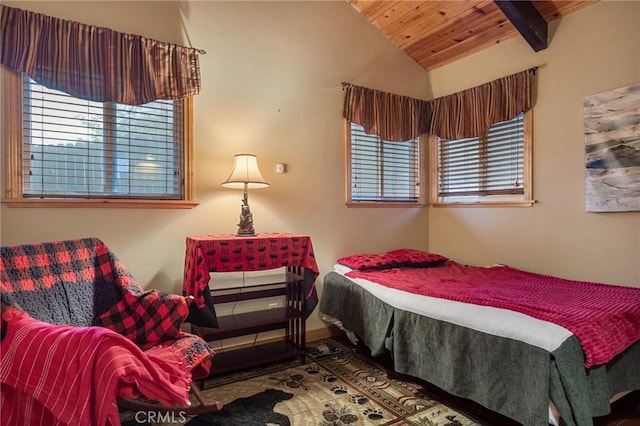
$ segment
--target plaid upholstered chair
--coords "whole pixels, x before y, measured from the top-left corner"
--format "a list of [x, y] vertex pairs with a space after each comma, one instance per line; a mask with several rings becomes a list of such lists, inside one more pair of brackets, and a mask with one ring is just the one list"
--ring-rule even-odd
[[[186, 415], [219, 410], [220, 403], [205, 404], [194, 381], [208, 376], [214, 351], [200, 337], [181, 331], [181, 327], [189, 312], [190, 299], [177, 295], [143, 290], [123, 265], [101, 240], [94, 238], [1, 247], [0, 266], [2, 317], [2, 354], [0, 376], [3, 420], [16, 424], [119, 424], [118, 405], [135, 410], [184, 410]], [[189, 391], [200, 404], [191, 407], [189, 402]]]

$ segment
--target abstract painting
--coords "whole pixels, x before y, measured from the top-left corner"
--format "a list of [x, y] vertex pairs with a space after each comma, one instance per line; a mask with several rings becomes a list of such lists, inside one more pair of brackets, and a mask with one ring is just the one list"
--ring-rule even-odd
[[609, 212], [640, 211], [640, 83], [585, 97], [583, 105], [584, 113], [584, 128], [586, 147], [585, 161], [586, 165], [586, 212]]

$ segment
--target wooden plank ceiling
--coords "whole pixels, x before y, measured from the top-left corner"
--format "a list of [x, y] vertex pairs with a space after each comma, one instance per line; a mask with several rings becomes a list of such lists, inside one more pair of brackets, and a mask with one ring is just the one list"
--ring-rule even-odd
[[[447, 64], [506, 40], [521, 35], [493, 0], [456, 0], [442, 1], [428, 0], [418, 1], [404, 0], [400, 1], [382, 0], [346, 0], [360, 13], [396, 45], [423, 67], [428, 70]], [[597, 2], [593, 0], [584, 1], [574, 0], [532, 1], [535, 7], [547, 22], [559, 19], [566, 15]]]

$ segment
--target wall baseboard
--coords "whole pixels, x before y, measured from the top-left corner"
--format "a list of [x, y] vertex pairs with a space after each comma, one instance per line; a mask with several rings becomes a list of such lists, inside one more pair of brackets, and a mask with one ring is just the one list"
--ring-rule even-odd
[[332, 326], [307, 331], [306, 336], [306, 341], [311, 342], [327, 338], [336, 336], [344, 333], [345, 332], [335, 326], [331, 325]]

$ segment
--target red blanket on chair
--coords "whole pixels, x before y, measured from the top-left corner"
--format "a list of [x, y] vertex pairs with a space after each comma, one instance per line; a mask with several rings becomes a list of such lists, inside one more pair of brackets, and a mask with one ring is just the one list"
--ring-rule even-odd
[[187, 406], [191, 376], [190, 372], [181, 357], [166, 348], [144, 352], [128, 339], [108, 329], [101, 327], [77, 327], [62, 325], [53, 325], [36, 320], [21, 312], [7, 322], [7, 332], [0, 345], [0, 384], [1, 415], [3, 424], [40, 425], [120, 425], [116, 397], [132, 397], [143, 396], [171, 406]]

